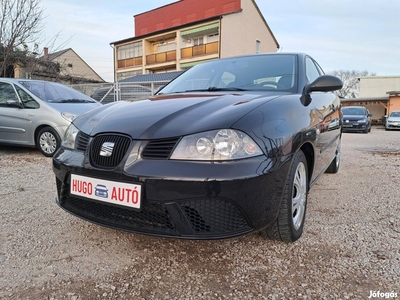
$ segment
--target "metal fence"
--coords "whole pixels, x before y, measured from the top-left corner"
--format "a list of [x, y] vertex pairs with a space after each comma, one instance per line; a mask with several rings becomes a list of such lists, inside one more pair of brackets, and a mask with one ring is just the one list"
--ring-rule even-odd
[[120, 82], [112, 83], [90, 84], [79, 84], [71, 85], [71, 87], [85, 94], [102, 103], [106, 103], [123, 100], [127, 100], [134, 101], [142, 99], [151, 96], [161, 87], [170, 82], [168, 81], [159, 81], [155, 82]]

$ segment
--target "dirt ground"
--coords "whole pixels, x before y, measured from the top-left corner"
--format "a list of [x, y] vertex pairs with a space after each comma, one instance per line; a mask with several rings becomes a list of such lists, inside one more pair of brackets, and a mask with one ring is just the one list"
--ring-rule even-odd
[[266, 240], [257, 233], [237, 238], [214, 241], [192, 241], [152, 237], [109, 229], [79, 219], [63, 211], [55, 203], [56, 186], [50, 159], [31, 149], [0, 146], [0, 299], [266, 299], [350, 299], [385, 298], [400, 298], [400, 191], [400, 131], [386, 131], [380, 126], [375, 126], [369, 134], [343, 133], [341, 165], [338, 174], [324, 174], [310, 192], [304, 236], [295, 243], [289, 244]]

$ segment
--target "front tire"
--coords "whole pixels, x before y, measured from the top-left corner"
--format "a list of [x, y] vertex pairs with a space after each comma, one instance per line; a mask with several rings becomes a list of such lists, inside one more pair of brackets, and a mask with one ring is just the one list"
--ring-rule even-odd
[[56, 151], [57, 151], [60, 146], [60, 138], [56, 131], [53, 128], [49, 127], [44, 127], [38, 133], [36, 142], [38, 148], [43, 155], [47, 157], [52, 157]]
[[300, 238], [303, 232], [307, 204], [308, 182], [308, 171], [306, 158], [303, 152], [300, 149], [295, 155], [284, 189], [278, 217], [276, 221], [264, 230], [263, 235], [271, 239], [279, 240], [287, 243], [295, 241]]

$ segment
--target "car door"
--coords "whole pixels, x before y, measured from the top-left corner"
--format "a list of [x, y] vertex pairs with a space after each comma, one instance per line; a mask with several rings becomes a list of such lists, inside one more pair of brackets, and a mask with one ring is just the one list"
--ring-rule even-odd
[[[10, 83], [6, 82], [0, 82], [0, 142], [13, 144], [34, 145], [34, 141], [30, 117], [29, 108], [37, 108], [38, 106], [37, 102], [19, 87], [17, 87]], [[21, 107], [10, 106], [6, 105], [9, 100], [15, 101], [15, 103], [20, 105]], [[20, 99], [19, 94], [26, 95], [27, 102], [25, 105]]]
[[[316, 148], [316, 159], [312, 181], [323, 172], [333, 159], [337, 148], [340, 135], [341, 122], [340, 117], [340, 99], [332, 92], [312, 92], [311, 94], [312, 102], [311, 102], [318, 117], [318, 121], [316, 131], [317, 135], [315, 144]], [[309, 83], [313, 82], [317, 78], [324, 73], [322, 71], [319, 67], [310, 57], [306, 57], [306, 76]]]

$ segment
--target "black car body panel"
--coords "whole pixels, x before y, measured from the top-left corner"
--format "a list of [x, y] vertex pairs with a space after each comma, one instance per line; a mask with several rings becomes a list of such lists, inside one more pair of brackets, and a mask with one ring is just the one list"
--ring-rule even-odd
[[[62, 147], [53, 158], [53, 170], [56, 176], [57, 188], [57, 202], [62, 208], [79, 217], [101, 225], [144, 234], [193, 239], [212, 239], [232, 237], [266, 228], [277, 219], [284, 188], [294, 155], [301, 149], [307, 155], [310, 187], [335, 158], [341, 135], [340, 101], [333, 92], [317, 92], [303, 93], [307, 84], [305, 61], [309, 56], [302, 54], [290, 54], [296, 61], [296, 81], [289, 89], [280, 88], [261, 90], [239, 90], [182, 91], [167, 93], [168, 87], [161, 90], [159, 94], [146, 100], [134, 102], [118, 102], [93, 110], [73, 122], [78, 131], [74, 148]], [[226, 129], [244, 133], [258, 145], [261, 150], [259, 154], [240, 159], [211, 160], [174, 159], [172, 155], [187, 136], [204, 132]], [[91, 198], [71, 194], [71, 174], [107, 181], [138, 184], [142, 195], [140, 208], [127, 208], [116, 203], [107, 203]], [[110, 141], [119, 152], [109, 158], [102, 156], [103, 145]], [[264, 56], [259, 55], [233, 59], [244, 59]], [[312, 103], [306, 103], [309, 97]]]

